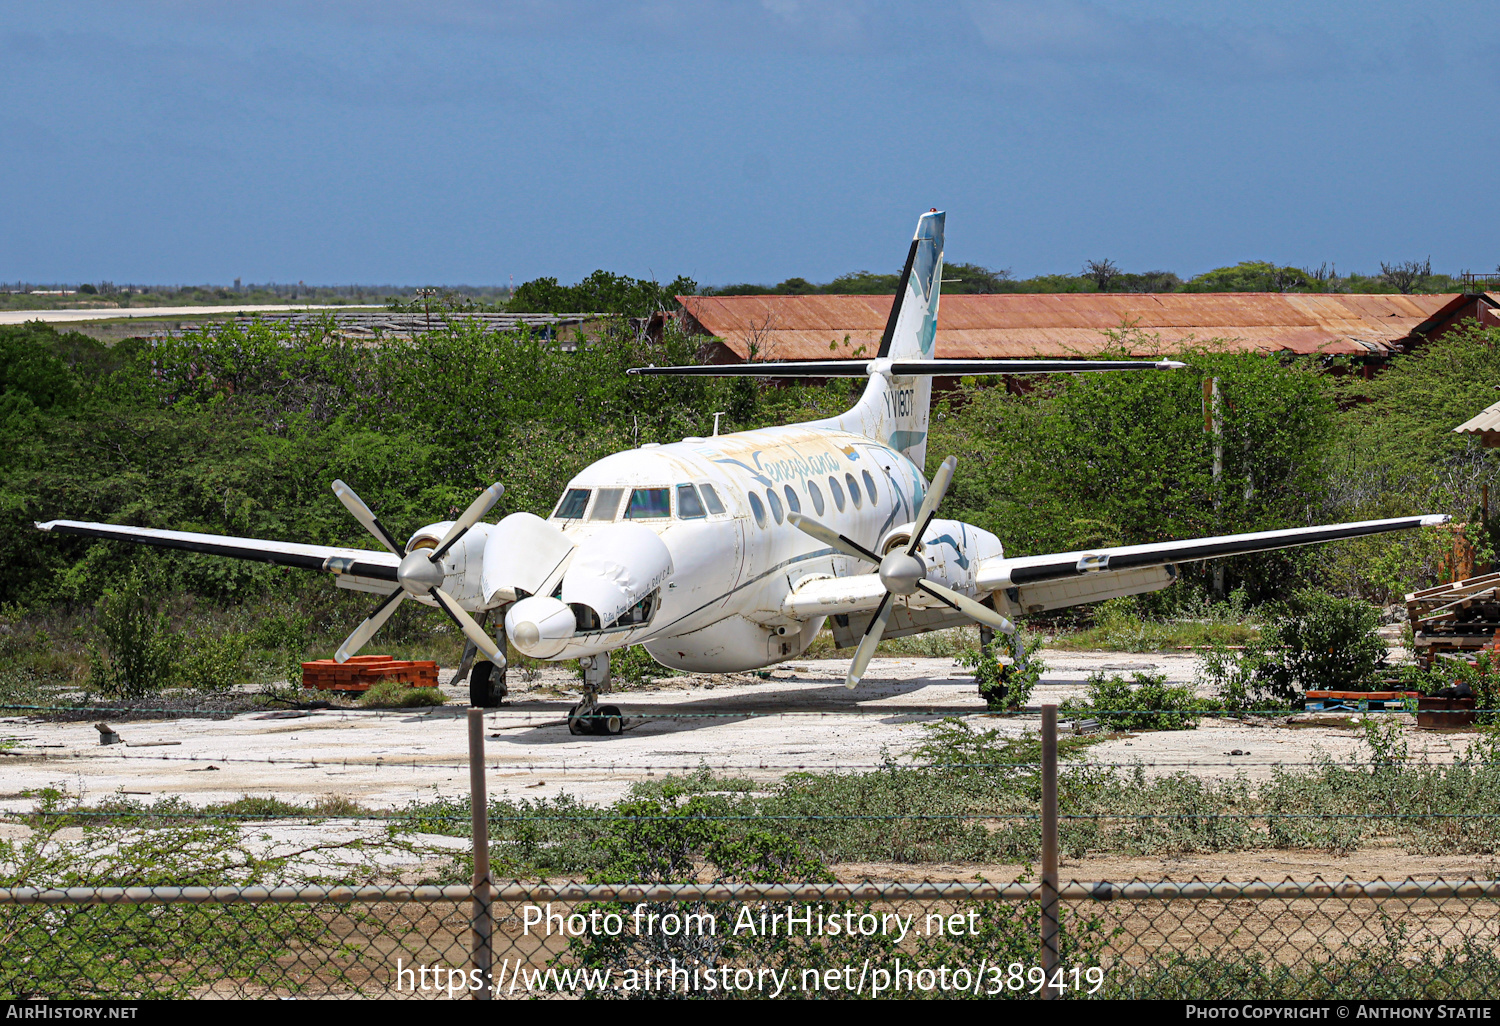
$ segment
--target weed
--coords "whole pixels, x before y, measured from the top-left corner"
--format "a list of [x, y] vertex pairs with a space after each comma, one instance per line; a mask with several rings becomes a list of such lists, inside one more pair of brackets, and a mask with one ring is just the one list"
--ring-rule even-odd
[[444, 705], [447, 696], [437, 687], [419, 687], [404, 681], [384, 679], [375, 683], [360, 697], [359, 704], [365, 708], [417, 708]]
[[1196, 728], [1200, 718], [1195, 712], [1205, 706], [1189, 687], [1168, 687], [1164, 674], [1136, 672], [1128, 682], [1118, 675], [1108, 677], [1102, 672], [1095, 672], [1087, 681], [1086, 701], [1082, 704], [1070, 699], [1059, 708], [1062, 713], [1102, 715], [1113, 730], [1179, 730]]

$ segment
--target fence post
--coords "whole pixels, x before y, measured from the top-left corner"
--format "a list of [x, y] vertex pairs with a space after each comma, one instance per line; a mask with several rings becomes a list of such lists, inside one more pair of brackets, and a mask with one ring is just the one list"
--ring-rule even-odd
[[1042, 705], [1041, 751], [1042, 791], [1041, 823], [1042, 839], [1041, 908], [1040, 934], [1041, 944], [1041, 966], [1045, 974], [1042, 992], [1043, 999], [1057, 998], [1059, 991], [1048, 986], [1059, 965], [1058, 834], [1057, 748], [1057, 705]]
[[492, 938], [493, 916], [488, 844], [487, 799], [484, 758], [484, 708], [470, 707], [467, 712], [472, 824], [473, 880], [471, 950], [471, 965], [485, 985], [471, 993], [475, 1000], [489, 1000], [492, 996]]

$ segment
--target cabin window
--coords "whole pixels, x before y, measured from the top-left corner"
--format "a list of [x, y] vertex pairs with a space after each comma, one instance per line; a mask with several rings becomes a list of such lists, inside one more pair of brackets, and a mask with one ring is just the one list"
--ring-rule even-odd
[[841, 514], [845, 508], [845, 499], [843, 491], [836, 478], [830, 476], [828, 480], [829, 487], [837, 509]]
[[874, 506], [878, 504], [878, 495], [876, 491], [875, 483], [869, 471], [865, 470], [862, 474], [865, 490], [870, 502]]
[[702, 518], [706, 516], [705, 510], [697, 492], [692, 484], [679, 484], [677, 488], [677, 516], [682, 519], [691, 519]]
[[748, 497], [749, 502], [754, 517], [759, 527], [766, 528], [766, 518], [764, 505], [759, 498], [754, 492], [749, 492]]
[[783, 521], [783, 510], [781, 502], [773, 489], [766, 489], [766, 497], [776, 523], [779, 524]]
[[806, 484], [809, 495], [812, 501], [815, 512], [819, 517], [823, 516], [825, 509], [825, 503], [821, 492], [815, 482], [809, 480]]
[[590, 519], [592, 521], [611, 521], [615, 519], [624, 490], [616, 488], [606, 488], [599, 490]]
[[625, 515], [625, 519], [649, 519], [670, 517], [670, 489], [664, 487], [660, 488], [638, 488], [633, 490]]
[[862, 508], [862, 501], [858, 485], [852, 474], [846, 473], [845, 480], [850, 496], [856, 509]]
[[725, 509], [712, 485], [706, 484], [699, 485], [703, 501], [710, 514], [719, 515], [724, 513]]
[[568, 489], [560, 500], [552, 517], [563, 519], [581, 519], [586, 509], [591, 492], [587, 489]]
[[791, 485], [785, 485], [784, 491], [789, 511], [797, 513], [801, 512], [800, 502], [796, 492]]

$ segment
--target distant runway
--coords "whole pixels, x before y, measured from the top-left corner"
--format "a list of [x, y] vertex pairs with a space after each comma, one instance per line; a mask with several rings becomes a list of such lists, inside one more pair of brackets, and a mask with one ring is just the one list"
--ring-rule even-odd
[[327, 310], [341, 311], [385, 309], [380, 306], [281, 304], [247, 305], [156, 307], [152, 308], [95, 308], [75, 310], [38, 310], [0, 311], [0, 325], [13, 325], [35, 320], [52, 323], [60, 323], [127, 318], [163, 319], [228, 314], [241, 314], [252, 315], [258, 312], [312, 311]]

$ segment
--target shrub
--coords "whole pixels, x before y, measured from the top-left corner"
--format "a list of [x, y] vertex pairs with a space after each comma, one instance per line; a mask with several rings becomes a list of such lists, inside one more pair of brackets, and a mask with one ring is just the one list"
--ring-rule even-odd
[[1290, 700], [1309, 690], [1372, 690], [1375, 672], [1383, 665], [1389, 650], [1378, 634], [1379, 612], [1369, 604], [1356, 599], [1338, 599], [1324, 593], [1310, 590], [1299, 592], [1263, 630], [1260, 643], [1246, 648], [1246, 659], [1252, 664], [1255, 685], [1276, 698]]
[[443, 705], [447, 700], [446, 695], [437, 687], [418, 687], [403, 681], [386, 679], [376, 682], [361, 696], [360, 705], [367, 708], [416, 708]]
[[[960, 665], [973, 672], [981, 694], [990, 709], [1020, 708], [1025, 705], [1046, 667], [1036, 653], [1044, 642], [1041, 636], [1019, 629], [1012, 635], [997, 632], [988, 650], [972, 648], [960, 653], [956, 658]], [[1002, 664], [998, 659], [1001, 654], [1015, 660], [1010, 664]]]
[[175, 683], [182, 641], [171, 629], [166, 615], [147, 594], [140, 578], [133, 578], [119, 590], [107, 592], [97, 605], [99, 627], [107, 646], [107, 655], [95, 650], [91, 658], [91, 683], [103, 695], [119, 698], [138, 698]]
[[1138, 672], [1128, 681], [1118, 675], [1106, 677], [1102, 672], [1096, 672], [1088, 678], [1086, 703], [1081, 704], [1071, 700], [1064, 703], [1059, 711], [1075, 713], [1120, 713], [1103, 718], [1115, 730], [1175, 730], [1196, 728], [1203, 703], [1197, 699], [1190, 687], [1168, 686], [1165, 675]]

